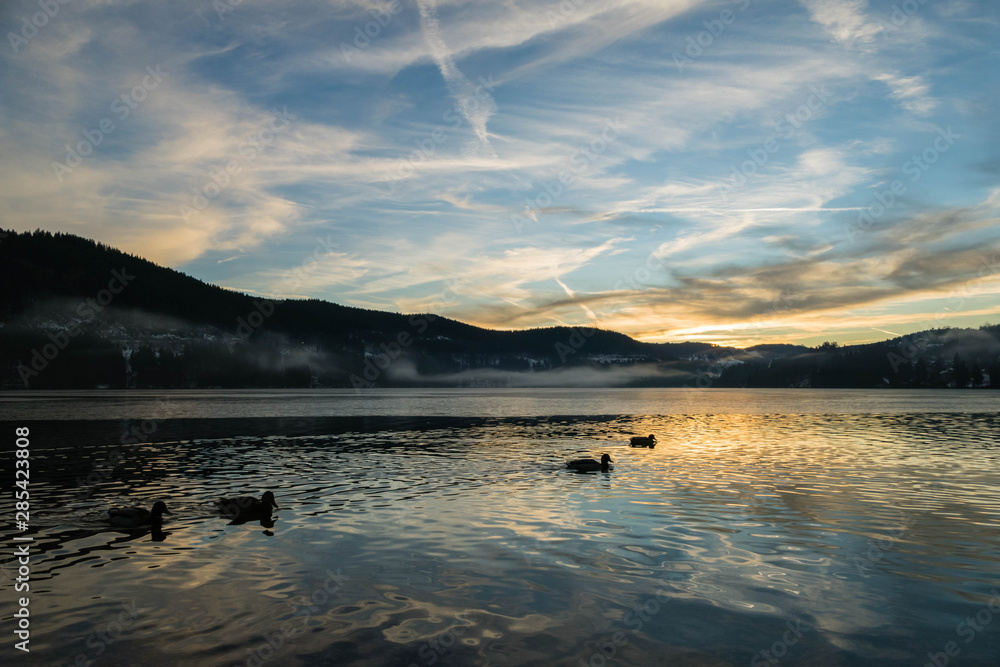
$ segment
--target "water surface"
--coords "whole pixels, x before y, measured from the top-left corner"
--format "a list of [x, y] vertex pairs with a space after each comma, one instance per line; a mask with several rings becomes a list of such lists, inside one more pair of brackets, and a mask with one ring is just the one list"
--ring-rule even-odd
[[[0, 397], [0, 416], [32, 427], [32, 664], [70, 664], [79, 657], [106, 665], [326, 665], [559, 665], [600, 664], [737, 665], [766, 664], [825, 665], [922, 665], [955, 641], [951, 665], [1000, 665], [1000, 590], [999, 421], [991, 392], [615, 391], [412, 391], [357, 397], [351, 392], [67, 393]], [[281, 506], [272, 525], [232, 524], [214, 513], [215, 497], [273, 489]], [[174, 513], [163, 532], [118, 532], [103, 525], [107, 508], [124, 504], [149, 504], [164, 498]], [[564, 469], [564, 459], [610, 452], [616, 468], [608, 473], [577, 474]], [[627, 437], [652, 432], [661, 440], [655, 449], [630, 449]]]

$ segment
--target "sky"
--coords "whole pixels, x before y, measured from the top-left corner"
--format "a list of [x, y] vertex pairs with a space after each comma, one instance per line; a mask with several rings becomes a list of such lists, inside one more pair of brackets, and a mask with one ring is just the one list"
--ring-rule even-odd
[[616, 330], [645, 341], [701, 341], [744, 347], [762, 343], [868, 343], [931, 328], [1000, 323], [1000, 4], [991, 0], [326, 0], [171, 0], [9, 0], [0, 9], [0, 227], [68, 232], [99, 240], [216, 285], [273, 298], [316, 298], [359, 307], [407, 313], [430, 312], [501, 330], [576, 324]]

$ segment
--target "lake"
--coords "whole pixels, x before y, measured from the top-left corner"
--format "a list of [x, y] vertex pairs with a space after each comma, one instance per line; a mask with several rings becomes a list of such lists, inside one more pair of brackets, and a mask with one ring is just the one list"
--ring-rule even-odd
[[[13, 650], [14, 634], [0, 651], [28, 665], [168, 665], [682, 665], [999, 665], [1000, 652], [1000, 393], [987, 391], [417, 389], [411, 390], [0, 392], [5, 489], [14, 483], [14, 427], [30, 429], [30, 529], [15, 531], [12, 493], [3, 493], [4, 538], [31, 536], [30, 654]], [[271, 522], [233, 523], [217, 514], [215, 498], [273, 490], [280, 506]], [[164, 500], [172, 513], [160, 531], [109, 528], [107, 509]], [[12, 629], [17, 568], [8, 547], [3, 562], [4, 626]], [[605, 452], [615, 461], [613, 471], [581, 474], [566, 469], [565, 460]], [[660, 440], [654, 449], [629, 447], [629, 436], [653, 434]]]

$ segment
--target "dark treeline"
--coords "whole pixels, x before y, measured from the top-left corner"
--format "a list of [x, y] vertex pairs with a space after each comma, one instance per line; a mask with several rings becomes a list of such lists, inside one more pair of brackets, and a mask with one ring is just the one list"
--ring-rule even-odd
[[886, 387], [901, 388], [1000, 388], [1000, 325], [986, 325], [976, 330], [934, 329], [879, 343], [842, 347], [829, 343], [807, 352], [765, 362], [751, 362], [726, 369], [719, 378], [718, 385], [726, 387], [789, 387], [844, 388]]
[[762, 345], [745, 351], [699, 343], [643, 343], [616, 332], [563, 326], [510, 332], [485, 329], [430, 314], [407, 315], [343, 306], [318, 300], [279, 300], [262, 298], [217, 287], [111, 247], [72, 235], [38, 231], [31, 233], [7, 233], [0, 241], [0, 386], [11, 388], [115, 388], [449, 386], [478, 381], [501, 383], [548, 377], [556, 384], [572, 384], [582, 377], [566, 371], [592, 371], [587, 380], [627, 386], [824, 387], [917, 387], [984, 386], [999, 381], [997, 327], [984, 327], [977, 331], [938, 330], [873, 345], [839, 347], [830, 344], [814, 350], [795, 345]]
[[[58, 388], [103, 386], [116, 387], [273, 387], [387, 385], [421, 384], [420, 377], [457, 374], [481, 367], [514, 373], [543, 371], [566, 366], [611, 363], [593, 360], [599, 356], [622, 364], [662, 363], [714, 347], [703, 343], [647, 344], [616, 332], [560, 327], [515, 331], [488, 330], [430, 314], [407, 315], [343, 306], [318, 300], [280, 300], [261, 298], [206, 284], [190, 276], [96, 242], [72, 235], [39, 231], [8, 234], [0, 240], [0, 382], [6, 387]], [[401, 359], [412, 367], [412, 378], [399, 376]], [[392, 360], [394, 373], [383, 373], [386, 359]]]

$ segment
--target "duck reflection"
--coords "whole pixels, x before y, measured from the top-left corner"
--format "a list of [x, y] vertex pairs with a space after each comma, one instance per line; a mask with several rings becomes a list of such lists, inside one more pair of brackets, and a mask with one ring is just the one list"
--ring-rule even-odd
[[117, 528], [116, 532], [122, 534], [118, 537], [108, 544], [114, 544], [139, 540], [149, 536], [151, 542], [164, 542], [171, 533], [163, 530], [162, 525], [155, 525], [151, 526], [136, 528]]
[[257, 523], [266, 530], [261, 531], [268, 536], [272, 536], [275, 534], [271, 529], [275, 527], [276, 520], [273, 516], [257, 517], [240, 515], [232, 518], [228, 525], [240, 525]]
[[108, 521], [112, 526], [124, 528], [137, 528], [146, 526], [161, 527], [163, 520], [163, 514], [172, 514], [167, 508], [163, 501], [157, 501], [150, 511], [140, 507], [122, 508], [114, 508], [108, 511]]

